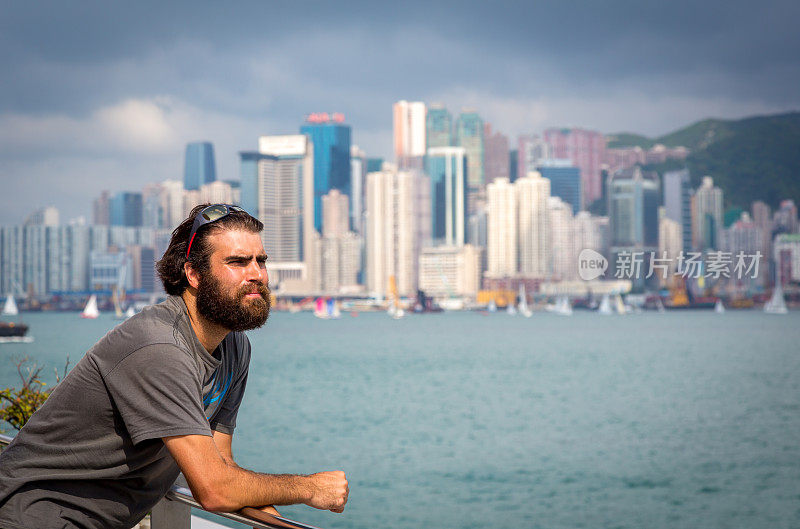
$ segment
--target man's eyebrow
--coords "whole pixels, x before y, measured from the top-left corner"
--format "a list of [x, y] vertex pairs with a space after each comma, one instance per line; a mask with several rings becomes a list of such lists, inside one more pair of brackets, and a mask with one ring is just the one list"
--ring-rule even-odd
[[255, 257], [255, 259], [260, 260], [267, 259], [267, 253], [262, 253], [260, 254], [256, 254], [255, 256], [251, 255], [230, 255], [222, 259], [226, 262], [231, 262], [236, 261], [249, 260]]

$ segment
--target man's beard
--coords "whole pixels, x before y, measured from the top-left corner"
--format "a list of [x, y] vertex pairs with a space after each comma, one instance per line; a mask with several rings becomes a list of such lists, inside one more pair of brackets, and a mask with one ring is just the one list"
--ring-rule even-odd
[[[197, 310], [206, 319], [231, 331], [244, 331], [261, 327], [266, 321], [269, 315], [271, 304], [269, 288], [263, 283], [249, 283], [239, 288], [233, 297], [223, 291], [221, 283], [209, 271], [200, 275], [197, 298]], [[245, 298], [249, 293], [260, 293], [260, 298]]]

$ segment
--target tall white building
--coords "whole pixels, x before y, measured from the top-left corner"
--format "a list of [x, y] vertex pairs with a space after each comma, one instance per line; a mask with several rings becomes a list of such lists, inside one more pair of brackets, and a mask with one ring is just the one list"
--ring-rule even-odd
[[367, 174], [366, 222], [366, 267], [368, 291], [375, 295], [386, 295], [390, 278], [394, 275], [399, 294], [405, 296], [415, 295], [417, 282], [415, 258], [417, 254], [415, 237], [416, 229], [415, 203], [416, 187], [422, 181], [412, 172], [400, 171], [387, 167], [386, 170]]
[[421, 167], [421, 160], [426, 151], [426, 110], [424, 102], [410, 102], [402, 100], [393, 105], [394, 151], [396, 161], [401, 169]]
[[366, 180], [367, 166], [367, 160], [366, 153], [357, 146], [352, 144], [351, 149], [351, 223], [353, 231], [363, 236], [364, 197]]
[[704, 175], [701, 186], [697, 190], [693, 198], [693, 240], [695, 249], [703, 251], [710, 249], [721, 249], [721, 237], [723, 226], [723, 191], [718, 187], [714, 186], [712, 177]]
[[552, 271], [550, 266], [551, 260], [551, 238], [550, 221], [547, 200], [550, 196], [550, 181], [542, 177], [540, 173], [533, 171], [528, 173], [526, 177], [518, 179], [514, 184], [517, 194], [518, 230], [519, 264], [519, 272], [522, 276], [537, 278], [548, 278]]
[[668, 216], [664, 207], [659, 208], [659, 227], [658, 248], [657, 259], [667, 259], [668, 270], [667, 279], [663, 277], [663, 272], [654, 268], [654, 273], [659, 275], [659, 282], [663, 285], [669, 284], [669, 280], [677, 270], [678, 258], [683, 249], [683, 228], [682, 223]]
[[306, 135], [285, 135], [281, 136], [261, 136], [258, 141], [259, 149], [257, 160], [257, 201], [258, 219], [265, 225], [261, 235], [265, 250], [270, 257], [267, 264], [270, 281], [280, 293], [305, 294], [310, 292], [315, 282], [313, 275], [315, 256], [313, 169], [313, 145]]
[[574, 252], [574, 232], [572, 210], [572, 206], [557, 197], [550, 197], [546, 200], [549, 213], [551, 250], [552, 259], [551, 264], [552, 276], [554, 280], [571, 280], [577, 278], [577, 256]]
[[515, 186], [511, 184], [509, 178], [497, 178], [487, 186], [487, 276], [496, 278], [516, 276], [518, 268], [517, 261], [518, 257], [517, 208]]
[[317, 240], [317, 267], [315, 291], [333, 294], [344, 292], [354, 292], [359, 290], [357, 278], [361, 267], [361, 250], [363, 238], [348, 229], [349, 217], [350, 210], [348, 197], [335, 189], [322, 197], [323, 236]]
[[322, 229], [322, 234], [323, 238], [330, 238], [344, 236], [349, 230], [349, 199], [347, 195], [343, 194], [338, 189], [333, 189], [322, 197], [322, 214], [323, 218]]

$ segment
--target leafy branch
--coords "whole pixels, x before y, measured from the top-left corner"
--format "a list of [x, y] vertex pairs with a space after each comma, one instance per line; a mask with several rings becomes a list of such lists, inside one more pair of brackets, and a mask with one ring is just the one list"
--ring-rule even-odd
[[[17, 372], [22, 384], [20, 388], [8, 388], [0, 390], [0, 421], [5, 421], [15, 429], [20, 430], [33, 414], [46, 400], [52, 391], [46, 389], [47, 384], [40, 378], [42, 368], [35, 364], [27, 366], [28, 358], [26, 357], [16, 363]], [[67, 359], [62, 376], [56, 371], [56, 385], [67, 374], [69, 365], [69, 357]]]

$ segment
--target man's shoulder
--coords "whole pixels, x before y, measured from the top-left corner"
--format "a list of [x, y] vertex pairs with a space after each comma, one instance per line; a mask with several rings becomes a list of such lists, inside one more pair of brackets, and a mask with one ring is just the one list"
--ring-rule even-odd
[[189, 353], [190, 349], [185, 333], [180, 329], [187, 324], [181, 320], [184, 316], [181, 308], [178, 304], [183, 304], [182, 300], [169, 298], [165, 302], [147, 307], [140, 312], [120, 324], [106, 334], [88, 353], [107, 367], [111, 367], [131, 354], [139, 350], [150, 349], [154, 346], [160, 346], [167, 350], [180, 350]]

